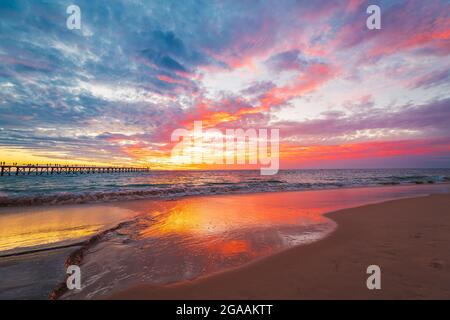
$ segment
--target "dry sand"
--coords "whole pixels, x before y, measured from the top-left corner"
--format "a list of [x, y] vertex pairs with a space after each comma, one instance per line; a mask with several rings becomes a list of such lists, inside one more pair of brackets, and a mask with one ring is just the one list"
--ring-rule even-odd
[[[228, 271], [169, 286], [160, 287], [149, 285], [141, 285], [113, 295], [112, 299], [432, 299], [450, 299], [450, 195], [443, 194], [411, 199], [397, 200], [334, 212], [326, 215], [338, 223], [338, 229], [324, 240], [308, 245], [293, 248]], [[366, 268], [373, 264], [381, 266], [381, 290], [368, 290], [366, 286]]]

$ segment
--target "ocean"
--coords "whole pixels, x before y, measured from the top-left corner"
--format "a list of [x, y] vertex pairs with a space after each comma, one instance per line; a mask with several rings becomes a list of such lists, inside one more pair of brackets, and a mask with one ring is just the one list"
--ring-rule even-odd
[[370, 186], [443, 183], [450, 182], [450, 169], [322, 169], [318, 170], [282, 170], [275, 176], [261, 176], [259, 170], [225, 171], [156, 171], [137, 173], [91, 174], [77, 175], [54, 175], [6, 176], [0, 177], [0, 206], [27, 206], [61, 204], [71, 204], [146, 199], [170, 199], [194, 195], [229, 194], [236, 194], [262, 192], [293, 191], [327, 189]]

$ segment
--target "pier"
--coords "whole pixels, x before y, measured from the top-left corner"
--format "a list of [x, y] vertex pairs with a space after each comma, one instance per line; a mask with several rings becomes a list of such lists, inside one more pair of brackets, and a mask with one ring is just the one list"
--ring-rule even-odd
[[126, 167], [104, 166], [67, 165], [60, 165], [56, 164], [48, 165], [33, 164], [23, 165], [13, 165], [1, 164], [0, 176], [25, 175], [45, 175], [78, 174], [89, 174], [112, 173], [146, 172], [150, 171], [150, 168], [146, 167]]

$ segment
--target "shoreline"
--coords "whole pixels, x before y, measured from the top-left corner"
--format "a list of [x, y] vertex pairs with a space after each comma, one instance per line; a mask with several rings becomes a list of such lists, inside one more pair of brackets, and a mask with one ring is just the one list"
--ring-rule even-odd
[[[335, 211], [324, 215], [337, 223], [338, 227], [327, 237], [316, 242], [291, 248], [250, 262], [236, 268], [200, 277], [193, 280], [165, 286], [146, 284], [133, 287], [112, 295], [109, 299], [363, 299], [450, 299], [450, 255], [448, 245], [450, 241], [450, 194], [435, 194], [421, 197], [392, 200]], [[368, 290], [366, 286], [367, 277], [366, 268], [373, 264], [379, 265], [382, 273], [382, 290]]]

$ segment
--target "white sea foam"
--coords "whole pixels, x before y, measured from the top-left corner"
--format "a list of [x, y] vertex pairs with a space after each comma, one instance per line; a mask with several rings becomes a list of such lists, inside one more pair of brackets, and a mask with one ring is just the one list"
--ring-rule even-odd
[[325, 189], [352, 187], [384, 185], [421, 184], [450, 183], [450, 169], [380, 169], [376, 170], [282, 170], [275, 177], [261, 177], [257, 171], [220, 171], [168, 172], [158, 171], [147, 173], [121, 174], [106, 174], [75, 176], [5, 176], [0, 178], [0, 206], [27, 206], [61, 204], [69, 204], [146, 199], [156, 199], [175, 198], [196, 195], [227, 194]]

